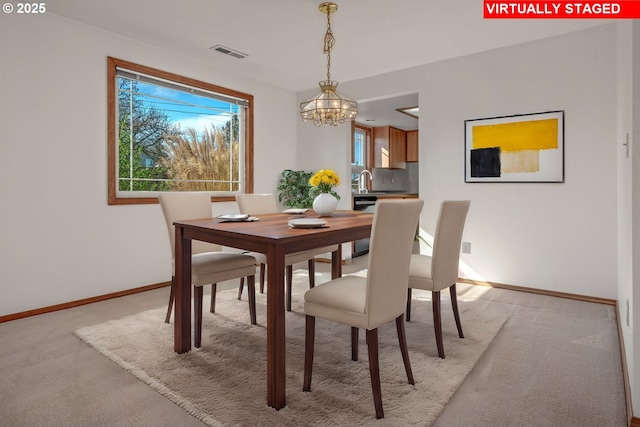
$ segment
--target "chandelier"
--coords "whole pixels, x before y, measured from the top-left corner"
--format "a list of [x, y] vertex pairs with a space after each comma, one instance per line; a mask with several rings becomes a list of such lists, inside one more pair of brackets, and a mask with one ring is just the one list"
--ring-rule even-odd
[[331, 60], [331, 50], [335, 44], [335, 40], [331, 30], [330, 14], [337, 10], [337, 4], [330, 2], [325, 2], [319, 5], [319, 10], [327, 15], [327, 29], [324, 39], [324, 52], [327, 56], [327, 79], [319, 82], [321, 92], [300, 104], [300, 112], [302, 119], [306, 122], [310, 121], [316, 126], [322, 127], [327, 126], [339, 126], [345, 122], [354, 120], [358, 111], [358, 106], [356, 102], [342, 95], [336, 91], [338, 82], [331, 80], [330, 70]]

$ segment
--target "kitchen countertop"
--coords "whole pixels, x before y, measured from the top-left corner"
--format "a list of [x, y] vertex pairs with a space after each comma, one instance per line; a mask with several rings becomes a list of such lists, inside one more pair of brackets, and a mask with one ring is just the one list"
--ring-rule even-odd
[[380, 199], [407, 199], [418, 198], [418, 194], [413, 193], [391, 192], [371, 192], [367, 193], [352, 193], [352, 209], [368, 213], [373, 213], [375, 209], [375, 202]]
[[352, 197], [369, 196], [375, 196], [378, 198], [418, 198], [418, 194], [412, 193], [408, 193], [386, 192], [370, 192], [368, 193], [352, 193]]

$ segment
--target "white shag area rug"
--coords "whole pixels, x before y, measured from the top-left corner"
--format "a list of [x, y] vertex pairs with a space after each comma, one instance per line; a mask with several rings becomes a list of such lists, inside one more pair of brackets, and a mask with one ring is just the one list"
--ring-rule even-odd
[[481, 300], [458, 300], [465, 339], [458, 338], [450, 304], [443, 294], [442, 319], [446, 359], [438, 359], [433, 328], [430, 292], [413, 290], [412, 322], [405, 324], [411, 363], [416, 385], [408, 385], [398, 344], [394, 321], [379, 330], [380, 362], [384, 420], [375, 419], [364, 330], [360, 335], [359, 361], [351, 361], [350, 327], [317, 319], [314, 366], [311, 393], [302, 392], [304, 354], [304, 328], [303, 295], [308, 286], [307, 271], [299, 270], [294, 273], [293, 311], [286, 314], [287, 356], [287, 406], [278, 411], [266, 406], [266, 295], [257, 294], [258, 326], [250, 325], [246, 290], [242, 301], [237, 300], [237, 289], [222, 291], [217, 295], [216, 314], [209, 313], [205, 294], [202, 347], [183, 354], [173, 352], [173, 324], [164, 324], [165, 307], [76, 330], [77, 337], [209, 426], [390, 426], [431, 425], [510, 315], [500, 310], [500, 305]]

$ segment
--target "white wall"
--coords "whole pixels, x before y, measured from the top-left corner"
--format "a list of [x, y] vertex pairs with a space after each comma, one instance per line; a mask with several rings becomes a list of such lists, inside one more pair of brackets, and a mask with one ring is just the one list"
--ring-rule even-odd
[[[420, 108], [420, 197], [426, 201], [420, 224], [429, 233], [433, 233], [441, 199], [468, 199], [472, 201], [463, 240], [471, 242], [472, 254], [462, 256], [466, 267], [463, 276], [500, 283], [616, 299], [616, 29], [611, 25], [431, 64], [351, 82], [341, 82], [342, 93], [357, 100], [418, 91]], [[544, 111], [565, 110], [565, 184], [505, 184], [464, 184], [464, 120], [469, 119]], [[337, 166], [349, 163], [338, 149], [318, 160], [316, 131], [299, 123], [299, 159], [307, 159], [308, 168], [328, 167], [330, 159]], [[300, 102], [307, 93], [297, 95]]]
[[[430, 88], [426, 96], [421, 94], [421, 112], [426, 115], [419, 125], [427, 133], [421, 141], [421, 160], [425, 161], [426, 174], [421, 175], [420, 187], [431, 202], [449, 198], [470, 198], [472, 205], [464, 239], [472, 243], [472, 254], [462, 257], [472, 271], [465, 274], [470, 277], [514, 285], [609, 298], [616, 298], [616, 150], [615, 29], [610, 26], [463, 58], [433, 68], [428, 80], [446, 82]], [[565, 184], [464, 184], [462, 161], [463, 119], [542, 111], [565, 110]], [[447, 103], [428, 102], [447, 99]]]
[[351, 209], [350, 165], [351, 126], [347, 124], [337, 127], [315, 127], [311, 122], [305, 123], [299, 117], [298, 122], [298, 140], [305, 149], [299, 150], [297, 159], [298, 169], [313, 172], [322, 169], [332, 169], [337, 172], [341, 182], [336, 191], [340, 197], [338, 209]]
[[[254, 81], [243, 79], [181, 56], [104, 31], [50, 14], [3, 20], [0, 29], [0, 55], [2, 66], [0, 85], [0, 191], [2, 207], [0, 211], [0, 316], [170, 280], [168, 238], [159, 205], [107, 206], [107, 155], [106, 56], [113, 56], [253, 94], [255, 103], [255, 192], [275, 192], [280, 170], [296, 167], [296, 118], [294, 114], [295, 94]], [[214, 206], [214, 210], [236, 209], [233, 203], [228, 206]]]
[[640, 396], [639, 383], [635, 381], [634, 338], [634, 307], [640, 307], [634, 303], [633, 278], [633, 236], [629, 231], [633, 229], [632, 187], [632, 151], [630, 146], [628, 154], [625, 145], [628, 133], [630, 140], [628, 144], [632, 145], [633, 125], [633, 51], [640, 49], [640, 46], [633, 43], [633, 26], [632, 21], [625, 21], [618, 24], [617, 68], [618, 116], [617, 124], [618, 204], [618, 231], [617, 235], [618, 271], [618, 280], [617, 295], [619, 315], [621, 322], [620, 326], [626, 353], [628, 373], [631, 384], [635, 384], [632, 395], [636, 397], [635, 408], [639, 407], [637, 397]]
[[[640, 126], [634, 125], [640, 122], [640, 86], [637, 81], [640, 76], [640, 20], [634, 20], [618, 24], [618, 36], [619, 40], [618, 59], [618, 168], [619, 215], [618, 238], [619, 257], [618, 262], [618, 299], [619, 307], [633, 407], [637, 409], [640, 405], [640, 383], [637, 357], [640, 353], [640, 302], [640, 294], [637, 290], [640, 286], [640, 136]], [[624, 147], [627, 142], [630, 147]]]
[[640, 406], [640, 371], [637, 357], [640, 353], [640, 293], [637, 289], [640, 289], [640, 124], [640, 76], [640, 20], [632, 20], [632, 91], [630, 133], [629, 144], [630, 156], [632, 160], [632, 169], [631, 186], [632, 190], [631, 233], [629, 229], [622, 230], [622, 234], [632, 234], [632, 253], [630, 258], [625, 258], [631, 261], [632, 283], [625, 282], [627, 295], [632, 294], [633, 298], [630, 319], [632, 327], [633, 340], [629, 343], [625, 341], [626, 349], [632, 348], [632, 351], [627, 353], [627, 360], [630, 367], [629, 377], [631, 384], [631, 391], [633, 406], [637, 411]]
[[631, 366], [629, 375], [631, 386], [633, 406], [637, 412], [640, 407], [640, 371], [637, 357], [640, 353], [640, 293], [637, 289], [640, 289], [640, 80], [640, 24], [640, 20], [632, 20], [632, 74], [631, 111], [629, 128], [630, 132], [629, 147], [632, 166], [631, 189], [631, 233], [628, 228], [621, 230], [621, 234], [632, 234], [631, 257], [625, 259], [631, 262], [632, 279], [631, 283], [626, 282], [622, 283], [626, 288], [626, 295], [633, 294], [631, 320], [633, 339], [631, 343], [624, 341], [627, 349], [632, 348], [631, 352], [627, 352], [627, 362]]

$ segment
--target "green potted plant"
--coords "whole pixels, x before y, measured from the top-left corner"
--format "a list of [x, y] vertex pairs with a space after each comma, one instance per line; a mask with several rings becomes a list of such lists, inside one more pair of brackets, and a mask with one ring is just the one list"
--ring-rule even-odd
[[288, 168], [281, 172], [281, 177], [277, 189], [279, 192], [278, 201], [284, 202], [284, 206], [288, 208], [312, 208], [313, 199], [310, 193], [311, 187], [309, 181], [313, 173], [304, 171], [295, 171]]

